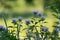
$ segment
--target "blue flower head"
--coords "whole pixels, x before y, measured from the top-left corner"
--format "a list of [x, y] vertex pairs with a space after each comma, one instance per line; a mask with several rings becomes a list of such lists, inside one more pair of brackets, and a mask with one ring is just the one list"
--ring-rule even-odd
[[26, 20], [26, 23], [30, 23], [32, 21], [30, 20]]
[[32, 20], [26, 20], [26, 24], [29, 24], [31, 21]]
[[13, 23], [17, 22], [16, 18], [13, 18], [12, 21]]
[[0, 25], [0, 30], [3, 30], [4, 28], [4, 26]]
[[0, 28], [3, 28], [2, 24], [1, 26], [0, 24]]
[[20, 21], [22, 21], [22, 17], [21, 16], [17, 19]]
[[58, 33], [59, 31], [59, 29], [55, 28], [53, 31], [53, 32]]
[[41, 27], [42, 32], [43, 31], [47, 31], [49, 29], [46, 27]]
[[40, 11], [37, 10], [34, 10], [33, 13], [36, 14]]

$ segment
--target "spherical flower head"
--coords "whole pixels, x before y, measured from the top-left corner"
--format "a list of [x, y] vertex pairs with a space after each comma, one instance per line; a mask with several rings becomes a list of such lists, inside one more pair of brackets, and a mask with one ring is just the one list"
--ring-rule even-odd
[[26, 20], [26, 23], [30, 23], [32, 21], [30, 20]]
[[16, 18], [13, 18], [12, 21], [13, 23], [17, 22]]
[[0, 30], [4, 30], [4, 26], [0, 25]]
[[46, 27], [41, 27], [42, 32], [43, 31], [47, 31], [49, 29]]
[[59, 29], [55, 28], [53, 31], [53, 32], [58, 33], [59, 31]]
[[17, 19], [20, 21], [22, 21], [22, 17], [21, 16]]
[[40, 11], [37, 10], [34, 10], [33, 13], [36, 14]]
[[0, 27], [1, 28], [3, 29], [3, 26], [1, 24]]
[[31, 21], [32, 20], [26, 20], [26, 24], [29, 24]]

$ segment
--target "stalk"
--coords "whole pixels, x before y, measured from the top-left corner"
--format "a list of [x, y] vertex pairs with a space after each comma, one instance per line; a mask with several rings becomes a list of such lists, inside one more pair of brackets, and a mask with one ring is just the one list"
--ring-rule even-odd
[[17, 40], [20, 40], [19, 35], [19, 30], [20, 32], [18, 24], [17, 25]]

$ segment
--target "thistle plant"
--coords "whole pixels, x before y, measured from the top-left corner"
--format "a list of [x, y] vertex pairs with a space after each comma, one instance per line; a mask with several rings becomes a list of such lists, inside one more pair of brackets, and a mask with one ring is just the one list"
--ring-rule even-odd
[[[42, 12], [40, 12], [41, 11], [35, 10], [33, 12], [34, 15], [33, 18], [30, 19], [27, 19], [24, 22], [22, 16], [19, 16], [18, 19], [17, 18], [14, 18], [12, 19], [12, 23], [14, 26], [8, 26], [8, 28], [5, 28], [2, 25], [0, 25], [0, 31], [1, 31], [1, 35], [3, 32], [6, 32], [4, 33], [5, 36], [3, 37], [2, 35], [3, 38], [7, 35], [8, 36], [6, 40], [8, 40], [8, 39], [10, 40], [20, 40], [20, 33], [21, 33], [21, 30], [20, 29], [21, 29], [21, 27], [23, 27], [22, 24], [25, 23], [26, 26], [28, 27], [23, 29], [24, 30], [28, 31], [26, 32], [26, 38], [24, 38], [24, 40], [32, 40], [31, 38], [33, 38], [34, 40], [50, 40], [51, 39], [51, 40], [60, 40], [60, 38], [59, 38], [59, 30], [60, 30], [60, 14], [56, 14], [56, 15], [53, 14], [58, 20], [57, 22], [55, 22], [55, 24], [53, 25], [53, 28], [54, 28], [52, 32], [49, 31], [48, 27], [47, 27], [43, 25], [44, 23], [47, 23], [45, 22], [45, 15]], [[11, 33], [10, 31], [9, 28], [13, 28], [13, 30], [11, 30]], [[8, 33], [5, 35], [5, 33]], [[42, 24], [40, 24], [42, 22]], [[14, 34], [16, 35], [14, 36]], [[2, 38], [1, 40], [3, 40]], [[39, 27], [39, 30], [38, 30]], [[13, 33], [16, 32], [16, 33]], [[14, 37], [12, 38], [12, 37]], [[39, 24], [39, 25], [38, 24]], [[38, 25], [38, 26], [37, 25]], [[10, 39], [9, 39], [10, 38]]]
[[22, 21], [22, 17], [20, 17], [22, 16], [18, 17], [18, 20], [15, 18], [12, 19], [12, 23], [17, 26], [15, 28], [17, 29], [17, 33], [16, 31], [17, 34], [16, 37], [17, 35], [17, 40], [20, 40], [20, 34], [19, 36], [20, 32], [20, 29], [22, 25], [21, 26]]
[[52, 36], [52, 40], [59, 40], [60, 39], [59, 36], [60, 31], [59, 33], [60, 29], [60, 14], [58, 13], [52, 15], [57, 19], [57, 21], [53, 23], [56, 23], [53, 25], [54, 29], [52, 33], [53, 37]]
[[57, 20], [53, 26], [54, 28], [58, 28], [60, 31], [60, 14], [54, 15], [55, 18], [57, 18]]
[[59, 35], [59, 30], [60, 29], [54, 28], [51, 36], [51, 40], [60, 40]]
[[[42, 20], [42, 25], [43, 23], [43, 22], [45, 19], [45, 18], [42, 13], [37, 10], [35, 10], [33, 11], [34, 17], [31, 19], [34, 19], [30, 21], [34, 24], [33, 25], [31, 29], [34, 30], [35, 28], [36, 32], [34, 32], [35, 36], [34, 37], [35, 40], [41, 40], [40, 35], [40, 34], [37, 29], [36, 26], [36, 24], [40, 23]], [[37, 22], [36, 19], [37, 21], [36, 16], [40, 16], [38, 17], [39, 19]]]
[[[34, 27], [36, 31], [35, 34], [36, 36], [35, 37], [36, 39], [34, 40], [43, 40], [47, 39], [47, 35], [46, 37], [47, 34], [49, 37], [49, 33], [48, 28], [44, 27], [42, 27], [41, 28], [43, 32], [44, 30], [44, 35], [45, 37], [43, 39], [43, 35], [41, 31], [41, 33], [39, 32], [38, 31], [36, 27], [36, 23], [37, 25], [39, 22], [39, 25], [41, 21], [42, 22], [42, 26], [43, 26], [43, 25], [45, 18], [44, 14], [42, 12], [34, 10], [36, 11], [32, 12], [34, 13], [34, 18], [35, 18], [37, 14], [38, 18], [38, 21], [36, 22], [37, 19], [34, 20], [33, 18], [34, 22]], [[41, 38], [40, 36], [41, 34]], [[46, 30], [46, 31], [45, 32], [45, 30]]]
[[[17, 40], [15, 36], [11, 35], [11, 34], [8, 29], [9, 28], [6, 28], [2, 25], [0, 25], [0, 40]], [[13, 38], [12, 39], [12, 37], [13, 37]]]
[[[30, 24], [31, 20], [27, 19], [26, 21], [25, 19], [25, 22], [28, 28], [27, 27], [27, 32], [26, 35], [28, 37], [23, 39], [25, 40], [31, 40], [32, 34], [31, 36], [32, 32], [29, 30], [31, 29]], [[26, 30], [26, 29], [25, 28], [25, 30]]]
[[41, 25], [40, 30], [40, 34], [41, 40], [49, 40], [50, 38], [50, 33], [47, 27]]

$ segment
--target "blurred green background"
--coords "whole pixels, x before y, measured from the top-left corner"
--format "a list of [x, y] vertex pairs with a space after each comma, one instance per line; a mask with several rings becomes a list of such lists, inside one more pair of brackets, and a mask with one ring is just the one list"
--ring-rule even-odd
[[[27, 17], [29, 18], [29, 17], [34, 16], [32, 15], [32, 10], [40, 10], [41, 12], [43, 12], [43, 0], [34, 0], [32, 1], [33, 3], [30, 3], [30, 1], [27, 1], [27, 0], [0, 0], [0, 19], [1, 19], [1, 21], [0, 24], [3, 24], [4, 25], [4, 22], [2, 17], [3, 14], [6, 17], [7, 20], [8, 18], [10, 19], [15, 17], [18, 17], [18, 16], [23, 16], [24, 18], [27, 18]], [[9, 20], [8, 20], [9, 21]], [[9, 22], [8, 23], [9, 23]]]

